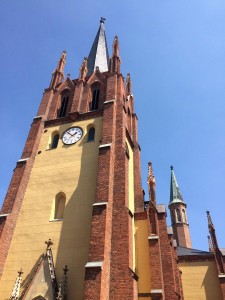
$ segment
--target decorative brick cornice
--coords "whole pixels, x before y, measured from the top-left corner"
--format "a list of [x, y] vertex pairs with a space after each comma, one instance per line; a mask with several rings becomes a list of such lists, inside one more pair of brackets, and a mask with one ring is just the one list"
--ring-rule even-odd
[[[87, 120], [92, 118], [101, 117], [103, 114], [103, 109], [98, 109], [100, 110], [91, 111], [83, 113], [74, 112], [70, 113], [68, 117], [66, 117], [50, 120], [45, 121], [45, 125], [44, 127], [46, 128], [59, 125], [70, 123], [76, 121], [78, 121]], [[73, 120], [73, 118], [75, 118], [74, 121]]]

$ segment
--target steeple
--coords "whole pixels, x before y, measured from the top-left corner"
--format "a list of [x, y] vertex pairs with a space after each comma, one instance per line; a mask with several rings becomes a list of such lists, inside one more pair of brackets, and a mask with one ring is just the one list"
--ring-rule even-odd
[[178, 246], [180, 246], [190, 248], [192, 247], [191, 242], [189, 228], [186, 211], [186, 204], [183, 200], [183, 198], [178, 185], [173, 168], [173, 166], [171, 166], [171, 172], [170, 193], [170, 199], [169, 206], [173, 231], [174, 237], [177, 241]]
[[99, 30], [98, 31], [93, 44], [87, 60], [88, 75], [90, 75], [94, 72], [96, 67], [99, 67], [100, 72], [107, 72], [109, 67], [109, 58], [105, 32], [104, 25], [105, 18], [101, 17]]
[[169, 206], [172, 203], [176, 203], [183, 202], [183, 198], [179, 188], [178, 183], [176, 179], [175, 174], [173, 168], [173, 166], [171, 166], [171, 176], [170, 193], [170, 202]]

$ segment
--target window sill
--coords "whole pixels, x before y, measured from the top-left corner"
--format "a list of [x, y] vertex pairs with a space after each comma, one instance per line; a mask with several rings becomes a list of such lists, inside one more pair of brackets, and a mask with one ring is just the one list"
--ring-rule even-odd
[[64, 220], [62, 219], [52, 219], [54, 220], [49, 220], [49, 222], [59, 222]]

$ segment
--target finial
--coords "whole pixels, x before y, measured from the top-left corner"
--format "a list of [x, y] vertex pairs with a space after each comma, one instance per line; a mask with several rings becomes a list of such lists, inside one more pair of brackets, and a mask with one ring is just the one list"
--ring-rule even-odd
[[88, 70], [87, 69], [87, 57], [84, 57], [84, 58], [81, 65], [80, 70], [79, 78], [80, 80], [84, 80], [86, 75], [87, 75]]
[[152, 162], [148, 162], [148, 177], [150, 177], [151, 176], [153, 172], [152, 167]]
[[52, 247], [50, 246], [54, 244], [53, 243], [50, 238], [47, 242], [46, 240], [45, 243], [47, 246], [46, 250], [48, 250]]
[[66, 275], [66, 274], [69, 270], [66, 264], [65, 267], [63, 270], [65, 275]]
[[58, 295], [56, 299], [59, 300], [66, 300], [67, 298], [67, 292], [68, 280], [67, 273], [69, 269], [68, 268], [66, 264], [64, 270], [63, 268], [63, 273], [62, 278], [60, 282], [59, 288]]
[[148, 179], [147, 181], [149, 189], [149, 195], [150, 201], [155, 202], [156, 202], [156, 198], [155, 187], [156, 183], [155, 185], [155, 179], [153, 171], [152, 164], [151, 162], [148, 162]]
[[207, 212], [208, 226], [209, 230], [212, 229], [214, 229], [214, 227], [210, 214], [210, 213], [207, 209], [206, 214]]
[[173, 169], [173, 166], [171, 164], [170, 168], [172, 172]]
[[126, 91], [127, 95], [131, 95], [132, 93], [132, 83], [130, 73], [127, 73], [126, 84]]
[[[59, 60], [58, 65], [59, 70], [62, 66], [61, 66], [63, 61], [65, 61], [67, 52], [65, 51], [67, 50], [63, 50], [63, 51]], [[64, 68], [64, 65], [63, 66]]]
[[100, 22], [101, 24], [105, 24], [104, 23], [106, 20], [106, 18], [102, 17], [101, 16]]
[[63, 51], [58, 62], [58, 64], [56, 68], [52, 74], [52, 77], [49, 88], [55, 89], [56, 85], [62, 82], [64, 75], [64, 69], [66, 62], [66, 50], [63, 50]]

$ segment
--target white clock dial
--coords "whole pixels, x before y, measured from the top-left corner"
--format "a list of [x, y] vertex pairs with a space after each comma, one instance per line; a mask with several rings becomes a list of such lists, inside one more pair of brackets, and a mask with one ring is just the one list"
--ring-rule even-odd
[[63, 133], [62, 138], [62, 140], [64, 144], [69, 145], [73, 144], [80, 140], [83, 134], [83, 132], [81, 128], [77, 127], [72, 127], [68, 129]]

